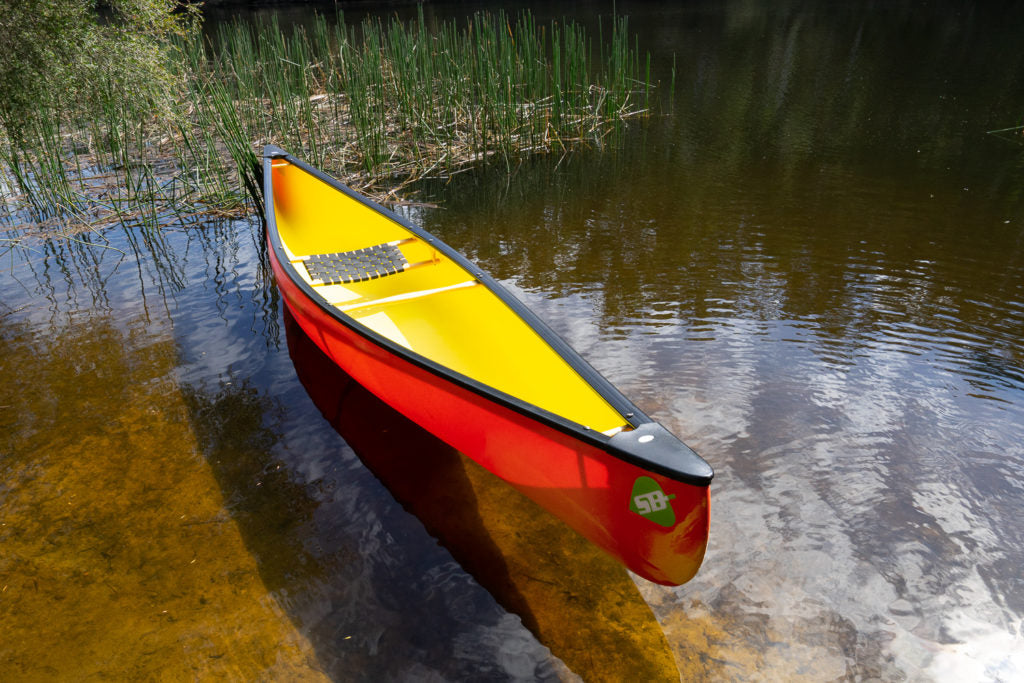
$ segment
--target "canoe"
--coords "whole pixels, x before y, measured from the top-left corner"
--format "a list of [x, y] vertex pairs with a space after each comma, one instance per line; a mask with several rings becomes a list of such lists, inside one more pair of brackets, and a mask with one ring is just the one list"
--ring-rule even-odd
[[294, 319], [327, 356], [352, 378], [391, 407], [515, 487], [640, 576], [658, 583], [677, 586], [693, 577], [702, 562], [708, 538], [710, 466], [670, 432], [641, 411], [533, 313], [489, 275], [439, 239], [277, 147], [267, 145], [262, 156], [267, 250], [280, 293]]

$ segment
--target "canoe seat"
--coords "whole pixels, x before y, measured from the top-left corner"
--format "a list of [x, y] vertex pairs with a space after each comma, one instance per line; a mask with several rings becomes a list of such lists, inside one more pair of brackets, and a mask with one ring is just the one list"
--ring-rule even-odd
[[409, 264], [395, 243], [381, 244], [347, 252], [313, 255], [301, 258], [314, 284], [346, 284], [365, 281], [400, 273], [408, 268]]

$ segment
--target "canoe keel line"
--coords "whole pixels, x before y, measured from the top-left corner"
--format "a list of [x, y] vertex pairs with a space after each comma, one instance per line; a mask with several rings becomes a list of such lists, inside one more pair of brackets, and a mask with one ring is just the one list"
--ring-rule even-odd
[[508, 482], [645, 579], [675, 586], [693, 578], [703, 559], [708, 536], [710, 466], [663, 427], [647, 417], [500, 284], [435, 237], [273, 145], [265, 147], [263, 169], [268, 252], [282, 298], [303, 330], [347, 374], [401, 413]]

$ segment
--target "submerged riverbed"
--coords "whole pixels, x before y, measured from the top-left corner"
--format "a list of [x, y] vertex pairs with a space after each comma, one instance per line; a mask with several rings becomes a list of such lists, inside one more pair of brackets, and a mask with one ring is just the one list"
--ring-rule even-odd
[[[678, 69], [672, 113], [629, 128], [605, 149], [525, 164], [512, 175], [485, 170], [420, 190], [426, 205], [402, 210], [501, 279], [631, 398], [694, 447], [714, 466], [711, 539], [705, 565], [691, 584], [667, 589], [632, 577], [499, 482], [352, 387], [341, 407], [330, 403], [348, 380], [332, 374], [285, 317], [263, 259], [259, 223], [244, 221], [105, 232], [4, 253], [0, 278], [0, 679], [195, 677], [366, 680], [728, 679], [1015, 680], [1024, 674], [1024, 278], [1024, 149], [1014, 128], [1024, 115], [1024, 58], [1018, 8], [888, 3], [699, 3], [619, 4], [660, 73]], [[591, 8], [534, 5], [538, 19]], [[433, 2], [431, 11], [454, 14], [464, 7]]]

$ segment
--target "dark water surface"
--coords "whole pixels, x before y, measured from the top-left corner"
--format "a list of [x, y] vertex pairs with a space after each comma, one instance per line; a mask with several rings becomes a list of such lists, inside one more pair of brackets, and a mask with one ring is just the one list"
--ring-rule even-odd
[[[678, 71], [671, 113], [631, 127], [603, 150], [522, 165], [512, 176], [484, 171], [423, 189], [421, 198], [442, 206], [404, 210], [508, 284], [639, 405], [691, 444], [714, 466], [711, 542], [702, 572], [688, 585], [669, 589], [634, 579], [515, 493], [334, 374], [284, 316], [260, 256], [258, 225], [246, 222], [123, 232], [43, 244], [3, 255], [0, 279], [0, 680], [199, 677], [366, 680], [468, 680], [602, 679], [869, 680], [1021, 680], [1024, 670], [1024, 139], [1016, 132], [986, 133], [1024, 123], [1024, 12], [1013, 4], [969, 7], [954, 3], [620, 3], [661, 74]], [[596, 12], [590, 3], [533, 6], [541, 16]]]

